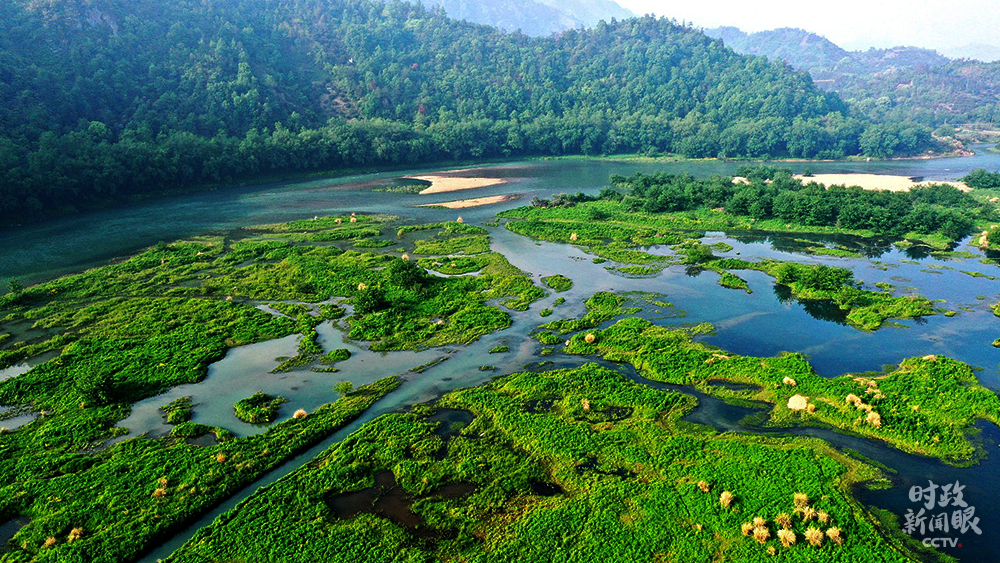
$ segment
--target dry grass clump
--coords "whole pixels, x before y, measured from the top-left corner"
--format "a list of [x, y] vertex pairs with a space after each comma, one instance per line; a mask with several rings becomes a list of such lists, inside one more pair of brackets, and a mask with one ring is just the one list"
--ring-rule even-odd
[[781, 542], [784, 547], [790, 547], [796, 543], [796, 534], [792, 530], [783, 528], [777, 531], [777, 537]]
[[578, 239], [578, 234], [575, 232], [571, 234], [569, 238], [570, 241], [577, 241]]
[[817, 516], [818, 520], [823, 524], [828, 524], [830, 520], [830, 515], [826, 512], [822, 511], [818, 511]]
[[754, 528], [753, 524], [749, 522], [746, 522], [741, 525], [741, 531], [744, 536], [749, 536], [752, 532]]
[[166, 487], [168, 483], [168, 479], [166, 477], [162, 477], [158, 480], [158, 484], [162, 487]]
[[807, 506], [798, 510], [801, 514], [803, 521], [807, 522], [815, 519], [818, 515], [817, 511], [813, 507]]
[[792, 519], [787, 513], [780, 513], [775, 519], [776, 523], [783, 528], [791, 528], [793, 524]]
[[54, 546], [57, 542], [57, 540], [53, 537], [49, 537], [45, 540], [44, 545], [45, 548], [50, 548]]
[[458, 223], [464, 223], [463, 217], [459, 216], [456, 221]]
[[836, 527], [830, 527], [826, 532], [826, 536], [832, 541], [838, 545], [841, 545], [844, 539], [842, 533], [840, 529]]
[[67, 537], [67, 543], [71, 543], [83, 536], [83, 528], [75, 527], [70, 532]]
[[793, 386], [797, 386], [797, 382], [793, 378], [786, 376], [785, 376], [782, 381], [784, 385]]
[[591, 407], [591, 402], [587, 399], [585, 398], [581, 400], [581, 405], [584, 411], [590, 411]]
[[814, 527], [809, 527], [804, 534], [805, 538], [812, 546], [817, 547], [822, 546], [824, 535], [822, 531]]
[[697, 483], [698, 488], [704, 493], [709, 493], [711, 489], [711, 485], [707, 482], [703, 480], [702, 480]]
[[224, 453], [219, 452], [215, 457], [215, 461], [218, 463], [223, 463], [226, 461], [227, 457], [225, 453]]
[[363, 291], [367, 289], [369, 287], [364, 283], [359, 283], [357, 288], [359, 292], [360, 291]]
[[817, 408], [815, 404], [811, 403], [810, 402], [807, 406], [807, 412], [810, 413], [815, 413]]
[[809, 496], [805, 493], [798, 493], [794, 493], [794, 503], [797, 508], [801, 509], [809, 505]]
[[588, 333], [585, 337], [585, 339], [584, 339], [586, 343], [591, 344], [595, 342], [596, 340], [596, 335], [592, 333]]
[[847, 404], [851, 404], [855, 406], [860, 408], [862, 401], [860, 397], [852, 393], [846, 396], [845, 400]]
[[297, 409], [293, 415], [293, 419], [300, 419], [305, 418], [308, 414], [306, 410], [304, 409]]
[[759, 517], [754, 517], [752, 521], [755, 528], [756, 527], [765, 527], [767, 522], [765, 518]]
[[152, 496], [152, 497], [157, 498], [162, 498], [166, 496], [167, 492], [165, 488], [158, 488], [153, 491]]
[[882, 426], [882, 423], [880, 414], [874, 411], [869, 411], [866, 417], [866, 421], [874, 427], [879, 428]]
[[730, 508], [734, 500], [734, 496], [731, 492], [727, 491], [723, 491], [720, 495], [720, 503], [722, 507], [726, 508]]
[[410, 259], [410, 257], [408, 253], [404, 253], [401, 257], [401, 259], [405, 261], [409, 261]]
[[771, 538], [770, 533], [768, 529], [764, 527], [755, 527], [753, 530], [753, 537], [758, 543], [763, 544], [767, 542]]

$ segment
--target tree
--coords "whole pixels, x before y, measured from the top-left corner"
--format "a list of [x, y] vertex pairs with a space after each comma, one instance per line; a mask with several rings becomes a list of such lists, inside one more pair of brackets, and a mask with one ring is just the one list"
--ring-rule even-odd
[[387, 269], [390, 284], [406, 289], [415, 290], [421, 288], [428, 280], [426, 271], [416, 263], [408, 260], [398, 259], [394, 259], [390, 264]]
[[8, 282], [8, 291], [13, 294], [17, 294], [23, 291], [24, 287], [22, 283], [19, 279], [15, 278], [11, 278]]
[[363, 315], [379, 311], [386, 308], [389, 305], [384, 292], [380, 287], [372, 287], [361, 290], [354, 299], [355, 313]]

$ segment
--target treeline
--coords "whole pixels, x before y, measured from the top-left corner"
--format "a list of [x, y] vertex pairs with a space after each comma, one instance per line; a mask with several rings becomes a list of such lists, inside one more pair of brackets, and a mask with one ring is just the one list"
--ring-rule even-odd
[[812, 182], [805, 183], [793, 177], [788, 171], [769, 167], [755, 168], [746, 167], [740, 171], [746, 182], [726, 177], [699, 180], [687, 175], [658, 174], [611, 177], [612, 184], [627, 193], [603, 193], [602, 197], [620, 198], [630, 210], [652, 213], [685, 211], [708, 208], [760, 220], [775, 219], [801, 225], [835, 227], [850, 230], [869, 230], [880, 236], [899, 237], [911, 232], [926, 234], [936, 233], [953, 240], [959, 240], [968, 234], [977, 222], [998, 220], [996, 210], [949, 185], [932, 185], [915, 188], [907, 192], [893, 192], [841, 186], [826, 187]]
[[0, 5], [0, 183], [0, 219], [19, 222], [64, 208], [162, 190], [239, 181], [263, 173], [423, 163], [453, 159], [566, 154], [675, 153], [691, 157], [840, 157], [864, 152], [876, 156], [920, 152], [932, 145], [927, 130], [903, 124], [874, 125], [852, 116], [840, 97], [817, 90], [808, 75], [765, 59], [738, 55], [697, 31], [664, 19], [639, 18], [538, 39], [447, 19], [444, 13], [405, 3], [364, 0], [263, 0], [247, 4], [235, 0], [158, 2], [150, 0], [54, 0]]

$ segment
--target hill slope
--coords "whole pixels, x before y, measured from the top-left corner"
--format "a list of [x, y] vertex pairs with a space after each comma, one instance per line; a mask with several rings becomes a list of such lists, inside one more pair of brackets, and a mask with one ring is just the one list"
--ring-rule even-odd
[[732, 26], [705, 30], [706, 35], [722, 40], [736, 51], [785, 61], [797, 69], [808, 71], [823, 89], [838, 92], [861, 111], [876, 119], [913, 118], [931, 126], [946, 123], [976, 123], [989, 126], [1000, 119], [1000, 63], [986, 63], [974, 60], [952, 60], [932, 50], [909, 47], [848, 52], [821, 36], [799, 29], [784, 28], [747, 34]]
[[[0, 216], [24, 218], [91, 201], [209, 182], [224, 183], [261, 173], [432, 162], [436, 160], [508, 156], [672, 151], [691, 156], [841, 155], [857, 153], [914, 152], [926, 145], [927, 134], [906, 135], [907, 142], [878, 147], [864, 141], [865, 123], [853, 118], [838, 96], [817, 90], [808, 75], [760, 58], [740, 56], [699, 32], [659, 18], [633, 19], [538, 39], [453, 20], [419, 6], [363, 0], [263, 0], [249, 4], [234, 0], [194, 1], [55, 0], [2, 5], [0, 15], [8, 24], [0, 33]], [[879, 126], [866, 138], [879, 144], [902, 126]]]

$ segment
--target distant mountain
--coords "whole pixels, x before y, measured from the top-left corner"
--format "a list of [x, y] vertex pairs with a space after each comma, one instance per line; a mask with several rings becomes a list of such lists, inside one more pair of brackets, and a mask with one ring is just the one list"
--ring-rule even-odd
[[929, 125], [971, 123], [990, 125], [1000, 120], [1000, 63], [986, 63], [973, 60], [953, 60], [933, 50], [914, 47], [899, 47], [861, 51], [848, 51], [819, 35], [799, 29], [785, 28], [748, 34], [732, 26], [705, 30], [706, 34], [723, 42], [740, 53], [766, 56], [775, 60], [783, 60], [797, 69], [808, 71], [818, 85], [827, 90], [840, 92], [845, 99], [875, 119], [895, 118], [917, 120]]
[[995, 62], [1000, 61], [1000, 47], [995, 45], [981, 44], [970, 44], [965, 46], [948, 49], [945, 53], [948, 56], [955, 59], [965, 59], [976, 60], [984, 62]]
[[635, 16], [631, 12], [610, 0], [423, 0], [424, 5], [432, 7], [442, 7], [449, 16], [455, 19], [490, 25], [508, 31], [520, 31], [530, 36], [545, 36], [572, 28], [591, 27], [601, 20], [624, 19]]

